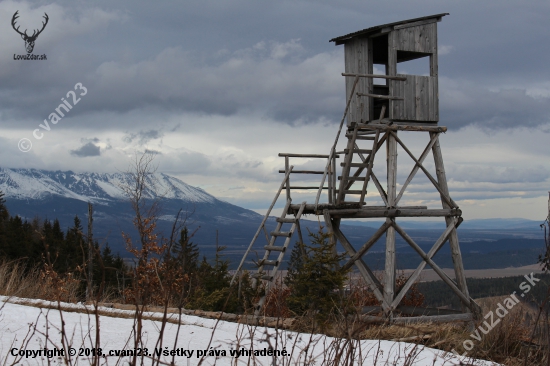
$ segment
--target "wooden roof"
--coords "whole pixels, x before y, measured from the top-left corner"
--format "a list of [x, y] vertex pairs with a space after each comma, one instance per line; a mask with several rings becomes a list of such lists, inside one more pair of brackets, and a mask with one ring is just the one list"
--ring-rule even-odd
[[440, 21], [442, 17], [450, 13], [441, 13], [438, 14], [411, 19], [376, 26], [368, 28], [355, 32], [345, 35], [334, 38], [328, 42], [335, 42], [336, 45], [343, 44], [348, 40], [359, 36], [363, 36], [382, 31], [385, 28], [392, 28], [396, 26], [404, 25], [410, 23], [420, 22], [432, 19], [435, 19], [435, 21]]

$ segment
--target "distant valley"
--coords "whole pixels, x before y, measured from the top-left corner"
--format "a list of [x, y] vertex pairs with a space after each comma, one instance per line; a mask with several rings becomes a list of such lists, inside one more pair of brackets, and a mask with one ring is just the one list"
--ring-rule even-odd
[[[106, 174], [53, 171], [30, 169], [0, 169], [0, 191], [4, 192], [8, 208], [12, 215], [16, 214], [29, 221], [36, 217], [41, 220], [58, 218], [64, 231], [72, 225], [75, 215], [79, 215], [84, 227], [87, 216], [87, 201], [94, 205], [94, 237], [101, 243], [108, 242], [114, 251], [124, 256], [125, 250], [121, 232], [129, 233], [135, 239], [135, 230], [132, 223], [133, 212], [121, 186], [132, 183], [132, 177], [125, 173]], [[156, 173], [150, 177], [151, 188], [145, 194], [148, 199], [159, 199], [161, 207], [158, 224], [159, 231], [168, 237], [175, 216], [180, 209], [190, 215], [187, 224], [191, 232], [196, 231], [193, 241], [199, 246], [202, 254], [211, 257], [215, 249], [217, 229], [220, 244], [228, 248], [223, 252], [233, 264], [238, 262], [262, 220], [262, 216], [253, 211], [220, 200], [199, 188], [193, 187], [174, 177], [161, 173]], [[471, 269], [499, 268], [523, 266], [535, 263], [544, 245], [543, 236], [537, 221], [521, 219], [502, 219], [470, 220], [466, 218], [459, 231], [465, 267]], [[401, 221], [401, 224], [426, 252], [444, 229], [444, 223], [409, 221]], [[377, 221], [363, 222], [345, 221], [343, 229], [352, 244], [359, 248], [382, 223]], [[398, 268], [414, 268], [421, 260], [408, 245], [398, 236]], [[367, 262], [376, 269], [383, 267], [383, 237], [366, 257]], [[442, 267], [452, 266], [447, 245], [435, 257]], [[303, 220], [304, 232], [318, 230], [318, 221]], [[262, 255], [263, 242], [258, 242], [258, 256]], [[275, 218], [270, 218], [267, 226], [275, 227]]]

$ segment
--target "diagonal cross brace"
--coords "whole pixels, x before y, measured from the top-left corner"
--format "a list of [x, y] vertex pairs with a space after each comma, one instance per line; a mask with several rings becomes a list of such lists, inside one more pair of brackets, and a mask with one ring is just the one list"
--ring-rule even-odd
[[[402, 237], [424, 260], [428, 264], [432, 267], [432, 268], [440, 277], [455, 293], [459, 298], [464, 305], [474, 313], [474, 315], [482, 313], [479, 307], [471, 298], [465, 296], [462, 292], [457, 286], [455, 282], [436, 264], [426, 254], [414, 241], [399, 225], [394, 223], [393, 225], [396, 230]], [[455, 229], [456, 225], [449, 225], [451, 228], [450, 232]]]
[[400, 191], [395, 200], [395, 206], [398, 203], [405, 191], [405, 190], [414, 177], [418, 171], [418, 169], [421, 167], [417, 164], [422, 164], [426, 157], [427, 157], [430, 150], [436, 141], [437, 137], [438, 137], [439, 133], [435, 133], [432, 137], [418, 160], [418, 162], [413, 168], [407, 179], [403, 185]]
[[362, 257], [376, 242], [386, 231], [391, 225], [391, 220], [387, 220], [374, 234], [350, 259], [347, 263], [342, 266], [342, 270], [346, 270], [350, 268], [354, 265], [354, 263]]
[[[362, 276], [373, 292], [375, 296], [380, 303], [384, 311], [388, 313], [390, 306], [386, 301], [381, 291], [380, 292], [381, 285], [374, 275], [370, 269], [362, 259], [358, 259], [354, 264], [359, 270]], [[334, 233], [339, 240], [346, 251], [352, 256], [356, 254], [355, 250], [344, 235], [339, 228], [334, 228]]]
[[433, 177], [426, 169], [414, 156], [401, 140], [397, 136], [397, 135], [394, 131], [390, 131], [396, 140], [409, 155], [419, 168], [422, 169], [425, 174], [439, 192], [441, 196], [451, 208], [458, 208], [458, 205], [446, 194], [443, 191], [436, 180]]
[[[420, 275], [427, 263], [425, 259], [417, 268], [413, 274], [409, 278], [401, 290], [398, 294], [393, 301], [391, 305], [392, 309], [394, 309], [398, 306], [402, 299], [415, 282]], [[432, 258], [447, 241], [450, 234], [454, 230], [461, 220], [457, 220], [456, 218], [452, 218], [452, 221], [446, 229], [434, 244], [430, 250], [425, 256], [430, 259]], [[394, 226], [400, 235], [404, 230], [396, 223], [392, 226]]]

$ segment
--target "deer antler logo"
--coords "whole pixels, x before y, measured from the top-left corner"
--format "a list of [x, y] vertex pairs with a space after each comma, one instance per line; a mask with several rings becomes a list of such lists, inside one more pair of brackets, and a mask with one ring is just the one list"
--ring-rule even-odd
[[14, 30], [21, 35], [22, 38], [25, 42], [25, 46], [28, 54], [32, 53], [34, 48], [35, 42], [39, 34], [43, 31], [47, 24], [49, 19], [48, 15], [45, 13], [44, 17], [45, 21], [41, 23], [43, 24], [42, 29], [38, 30], [34, 30], [31, 36], [27, 35], [27, 30], [23, 33], [19, 31], [19, 25], [16, 29], [16, 19], [19, 19], [18, 11], [16, 11], [12, 18], [12, 22], [11, 23]]

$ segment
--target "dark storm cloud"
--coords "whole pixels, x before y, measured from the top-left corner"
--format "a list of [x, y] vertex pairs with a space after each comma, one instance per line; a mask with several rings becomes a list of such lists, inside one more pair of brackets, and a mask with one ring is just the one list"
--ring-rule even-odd
[[71, 155], [79, 157], [81, 157], [100, 156], [100, 147], [96, 145], [95, 145], [91, 142], [88, 143], [75, 150], [70, 151]]
[[135, 141], [140, 145], [144, 145], [148, 143], [149, 141], [161, 138], [163, 137], [163, 133], [158, 130], [154, 130], [152, 129], [150, 130], [144, 131], [140, 131], [136, 133], [129, 133], [125, 136], [123, 138], [124, 141], [128, 143]]
[[441, 123], [452, 128], [462, 127], [473, 124], [485, 129], [524, 127], [536, 127], [550, 122], [550, 97], [528, 95], [527, 90], [518, 88], [509, 88], [493, 91], [472, 82], [455, 82], [443, 77], [440, 82], [441, 88], [440, 95]]
[[[497, 1], [448, 3], [442, 8], [440, 1], [404, 2], [387, 1], [376, 5], [351, 1], [333, 2], [329, 1], [257, 2], [236, 0], [226, 2], [198, 1], [155, 3], [144, 1], [100, 1], [90, 5], [60, 0], [52, 4], [3, 2], [0, 6], [0, 40], [4, 46], [0, 64], [0, 119], [5, 127], [34, 126], [49, 115], [80, 81], [88, 90], [66, 117], [74, 121], [71, 128], [78, 128], [81, 116], [109, 112], [123, 115], [138, 111], [147, 111], [161, 119], [184, 112], [226, 116], [247, 113], [252, 113], [288, 123], [325, 119], [338, 122], [344, 106], [344, 79], [338, 74], [344, 69], [342, 48], [329, 43], [327, 39], [373, 25], [447, 11], [452, 13], [439, 24], [440, 63], [440, 75], [450, 82], [440, 82], [441, 122], [454, 129], [474, 123], [500, 129], [519, 125], [533, 127], [549, 122], [549, 97], [532, 97], [529, 90], [542, 80], [550, 80], [550, 74], [545, 61], [550, 58], [550, 49], [543, 46], [550, 35], [545, 15], [550, 9], [548, 2], [534, 0], [527, 5], [502, 3]], [[16, 62], [9, 57], [22, 51], [21, 39], [10, 27], [11, 14], [19, 8], [31, 22], [37, 20], [47, 11], [51, 21], [37, 43], [37, 52], [48, 53], [48, 62]], [[145, 123], [137, 127], [130, 117], [120, 119], [116, 126], [106, 119], [97, 118], [97, 128], [149, 130]], [[155, 136], [142, 139], [146, 144]]]

